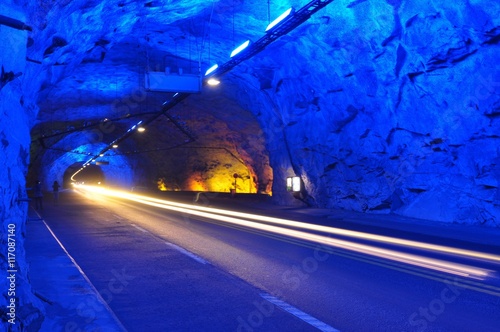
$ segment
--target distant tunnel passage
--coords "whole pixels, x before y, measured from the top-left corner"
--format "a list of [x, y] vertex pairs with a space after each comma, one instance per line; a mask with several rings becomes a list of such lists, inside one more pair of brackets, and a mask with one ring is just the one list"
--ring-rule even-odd
[[[93, 184], [93, 185], [97, 184], [104, 183], [106, 178], [104, 173], [100, 166], [96, 165], [88, 165], [85, 169], [78, 173], [74, 178], [77, 182], [88, 184]], [[74, 173], [74, 167], [69, 167], [65, 172], [63, 178], [63, 188], [69, 188], [72, 182], [71, 177]]]

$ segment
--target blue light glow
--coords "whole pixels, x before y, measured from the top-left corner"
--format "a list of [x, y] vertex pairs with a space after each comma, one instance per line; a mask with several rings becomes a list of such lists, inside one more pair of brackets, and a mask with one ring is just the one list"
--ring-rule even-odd
[[241, 52], [249, 45], [250, 41], [251, 40], [248, 40], [246, 41], [235, 49], [233, 50], [230, 56], [231, 57], [233, 57]]
[[274, 27], [282, 21], [288, 16], [289, 16], [291, 12], [292, 14], [293, 8], [290, 8], [283, 13], [277, 18], [268, 25], [265, 31], [267, 32], [268, 31]]
[[214, 71], [218, 68], [218, 64], [215, 64], [206, 71], [205, 76], [206, 76]]

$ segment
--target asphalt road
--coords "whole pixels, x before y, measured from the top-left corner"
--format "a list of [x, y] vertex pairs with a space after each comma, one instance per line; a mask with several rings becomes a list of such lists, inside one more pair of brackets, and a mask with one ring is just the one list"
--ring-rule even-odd
[[[473, 280], [310, 242], [225, 224], [209, 219], [161, 209], [115, 198], [106, 198], [95, 194], [85, 195], [65, 191], [58, 206], [46, 206], [43, 217], [126, 328], [130, 331], [434, 331], [500, 331], [500, 265], [492, 263], [447, 257], [459, 263], [473, 263], [493, 272], [483, 280]], [[489, 247], [494, 253], [498, 247]]]

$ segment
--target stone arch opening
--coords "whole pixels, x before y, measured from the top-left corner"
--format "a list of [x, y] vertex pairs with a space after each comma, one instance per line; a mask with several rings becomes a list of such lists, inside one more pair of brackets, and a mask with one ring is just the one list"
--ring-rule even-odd
[[94, 185], [97, 184], [104, 184], [106, 181], [106, 177], [104, 172], [100, 166], [96, 165], [89, 165], [79, 172], [72, 178], [73, 174], [78, 170], [81, 165], [76, 163], [67, 168], [68, 169], [64, 172], [63, 179], [63, 188], [70, 188], [72, 182], [76, 181], [81, 183]]

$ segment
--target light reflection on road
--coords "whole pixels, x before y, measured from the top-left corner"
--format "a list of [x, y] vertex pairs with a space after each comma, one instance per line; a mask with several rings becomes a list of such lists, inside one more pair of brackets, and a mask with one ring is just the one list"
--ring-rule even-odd
[[110, 189], [99, 186], [77, 185], [78, 189], [85, 192], [124, 199], [155, 207], [188, 214], [240, 226], [308, 241], [378, 257], [442, 272], [475, 279], [486, 279], [493, 271], [486, 269], [408, 253], [350, 241], [332, 238], [328, 236], [306, 232], [306, 230], [335, 235], [340, 235], [348, 238], [368, 240], [374, 242], [391, 244], [470, 258], [486, 260], [496, 263], [500, 262], [500, 256], [485, 253], [397, 238], [312, 224], [290, 220], [265, 216], [180, 203], [139, 195], [124, 191]]

